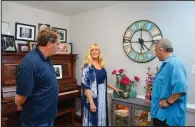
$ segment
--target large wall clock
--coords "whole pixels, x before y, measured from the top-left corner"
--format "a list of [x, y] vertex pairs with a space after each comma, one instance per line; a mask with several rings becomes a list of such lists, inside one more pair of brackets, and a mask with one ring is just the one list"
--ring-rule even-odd
[[146, 20], [140, 20], [133, 23], [127, 28], [123, 37], [123, 47], [126, 54], [130, 59], [136, 62], [140, 63], [144, 63], [148, 62], [152, 60], [156, 57], [155, 50], [155, 42], [163, 38], [163, 36], [160, 29], [159, 28], [156, 24], [150, 21]]

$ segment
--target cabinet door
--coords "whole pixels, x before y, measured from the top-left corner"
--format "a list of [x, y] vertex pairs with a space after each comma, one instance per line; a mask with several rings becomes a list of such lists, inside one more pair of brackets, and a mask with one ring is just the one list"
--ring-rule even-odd
[[115, 101], [112, 101], [112, 119], [111, 117], [112, 122], [112, 126], [130, 126], [131, 124], [130, 119], [131, 119], [130, 117], [131, 113], [130, 115], [131, 110], [130, 106], [126, 103], [119, 102]]
[[150, 109], [151, 108], [137, 105], [132, 105], [132, 126], [152, 126], [152, 122], [153, 124], [150, 114]]

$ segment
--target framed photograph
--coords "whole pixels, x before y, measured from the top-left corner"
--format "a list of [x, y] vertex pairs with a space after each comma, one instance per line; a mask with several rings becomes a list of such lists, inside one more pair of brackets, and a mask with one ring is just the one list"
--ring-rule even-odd
[[37, 44], [37, 42], [29, 42], [29, 50], [34, 50], [32, 49], [36, 48]]
[[72, 50], [73, 46], [72, 48], [72, 43], [69, 43], [69, 54], [72, 54]]
[[49, 28], [50, 28], [50, 24], [46, 24], [38, 23], [38, 32], [40, 32], [40, 29], [42, 25], [44, 25], [48, 27]]
[[20, 69], [20, 65], [16, 65], [16, 78], [18, 76]]
[[67, 42], [67, 29], [58, 28], [54, 27], [51, 28], [58, 30], [60, 34], [60, 42], [65, 43]]
[[14, 36], [9, 35], [1, 34], [1, 51], [4, 52], [17, 52], [15, 42]]
[[63, 75], [62, 77], [62, 65], [53, 65], [54, 69], [56, 73], [56, 79], [62, 79]]
[[10, 35], [10, 31], [11, 23], [9, 22], [2, 21], [1, 24], [1, 30], [2, 34], [6, 34]]
[[56, 54], [69, 54], [69, 44], [67, 43], [60, 43], [59, 46], [58, 51], [57, 49]]
[[18, 43], [18, 52], [21, 53], [27, 53], [29, 50], [29, 45], [27, 44]]
[[35, 41], [36, 30], [36, 26], [34, 25], [25, 24], [21, 23], [16, 23], [15, 26], [15, 38], [16, 40], [29, 41]]

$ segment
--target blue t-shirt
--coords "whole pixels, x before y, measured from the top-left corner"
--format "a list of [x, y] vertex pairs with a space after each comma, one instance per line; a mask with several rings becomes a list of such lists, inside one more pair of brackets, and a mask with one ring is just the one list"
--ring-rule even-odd
[[24, 103], [22, 112], [21, 113], [21, 122], [27, 124], [31, 123], [36, 124], [40, 124], [44, 123], [49, 122], [54, 119], [57, 115], [57, 111], [58, 93], [59, 92], [58, 87], [58, 83], [56, 78], [56, 74], [52, 64], [49, 58], [45, 57], [41, 51], [40, 52], [39, 48], [35, 48], [25, 56], [20, 66], [17, 78], [17, 84], [16, 93], [19, 95], [26, 96], [27, 98], [26, 102]]
[[[166, 118], [166, 123], [171, 126], [185, 126], [186, 116], [186, 103], [187, 83], [187, 77], [186, 70], [183, 63], [174, 55], [170, 55], [162, 64], [159, 72], [155, 78], [154, 83], [152, 86], [152, 97], [151, 110], [151, 114], [152, 118], [157, 118], [163, 122]], [[179, 93], [183, 92], [185, 94], [179, 98], [174, 104], [166, 108], [160, 108], [159, 103], [162, 98], [167, 99], [173, 94]]]
[[96, 76], [97, 84], [101, 84], [105, 82], [106, 76], [107, 74], [105, 69], [103, 68], [99, 70], [100, 69], [96, 69], [94, 66], [96, 74]]

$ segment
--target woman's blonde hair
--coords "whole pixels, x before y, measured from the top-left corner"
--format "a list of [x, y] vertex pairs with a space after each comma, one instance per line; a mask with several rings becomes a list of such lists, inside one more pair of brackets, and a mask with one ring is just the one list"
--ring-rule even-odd
[[103, 59], [101, 49], [100, 51], [100, 46], [98, 44], [94, 43], [92, 44], [91, 45], [88, 50], [87, 54], [83, 62], [82, 68], [83, 70], [84, 65], [87, 64], [88, 64], [89, 68], [90, 67], [92, 66], [93, 58], [91, 56], [91, 50], [95, 47], [97, 47], [99, 50], [100, 55], [99, 53], [99, 60], [98, 58], [100, 66], [103, 68], [105, 65], [105, 63]]

